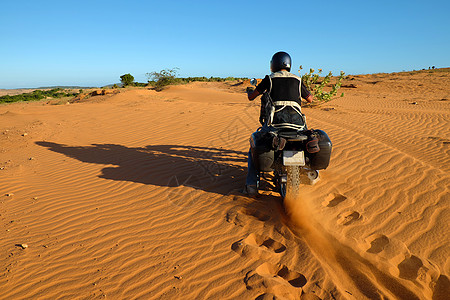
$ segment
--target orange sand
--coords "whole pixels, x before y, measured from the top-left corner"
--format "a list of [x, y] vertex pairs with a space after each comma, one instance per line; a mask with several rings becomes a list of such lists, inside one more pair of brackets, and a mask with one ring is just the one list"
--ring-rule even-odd
[[450, 73], [437, 70], [429, 72], [353, 76], [346, 84], [354, 84], [357, 88], [341, 88], [345, 95], [319, 107], [303, 109], [310, 127], [324, 129], [332, 140], [334, 148], [330, 167], [321, 173], [321, 180], [314, 186], [304, 186], [299, 199], [287, 199], [284, 208], [278, 194], [263, 188], [262, 195], [254, 199], [239, 194], [245, 180], [248, 137], [258, 126], [259, 101], [248, 102], [244, 93], [245, 85], [233, 86], [228, 83], [198, 83], [173, 87], [160, 93], [146, 89], [123, 90], [120, 94], [94, 97], [79, 103], [64, 105], [49, 105], [44, 102], [0, 105], [0, 299], [7, 299], [216, 299], [339, 299], [446, 299], [450, 293], [449, 201], [450, 141]]

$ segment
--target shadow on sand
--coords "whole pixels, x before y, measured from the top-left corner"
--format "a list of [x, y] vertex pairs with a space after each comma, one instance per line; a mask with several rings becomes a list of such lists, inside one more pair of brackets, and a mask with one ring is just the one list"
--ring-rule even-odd
[[175, 145], [152, 145], [134, 148], [115, 144], [93, 144], [89, 146], [72, 146], [50, 142], [40, 141], [35, 143], [50, 150], [87, 163], [114, 165], [103, 168], [100, 178], [119, 181], [126, 181], [168, 187], [187, 186], [206, 191], [226, 195], [241, 188], [245, 182], [246, 166], [246, 152], [207, 147]]

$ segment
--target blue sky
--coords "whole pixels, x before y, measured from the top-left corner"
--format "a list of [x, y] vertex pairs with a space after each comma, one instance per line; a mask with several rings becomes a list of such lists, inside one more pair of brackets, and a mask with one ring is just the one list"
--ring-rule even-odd
[[341, 70], [349, 74], [388, 72], [426, 68], [430, 66], [450, 67], [450, 1], [267, 1], [133, 1], [73, 0], [45, 1], [0, 0], [0, 88], [34, 87], [56, 85], [100, 86], [117, 82], [122, 74], [131, 73], [137, 81], [146, 82], [145, 73], [178, 66], [180, 76], [213, 76], [260, 77], [269, 72], [269, 62], [273, 53], [281, 50], [289, 52], [293, 59], [293, 73], [297, 72], [299, 65], [331, 71], [336, 74]]

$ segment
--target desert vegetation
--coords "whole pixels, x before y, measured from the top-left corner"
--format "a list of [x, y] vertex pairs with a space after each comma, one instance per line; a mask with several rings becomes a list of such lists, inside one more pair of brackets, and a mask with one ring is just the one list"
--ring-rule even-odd
[[[322, 72], [322, 69], [318, 69], [317, 73], [315, 73], [315, 70], [311, 68], [309, 73], [302, 75], [302, 81], [308, 89], [313, 94], [316, 101], [323, 102], [327, 102], [331, 100], [335, 97], [342, 84], [342, 80], [345, 78], [345, 72], [341, 71], [334, 84], [331, 84], [331, 90], [327, 91], [324, 90], [325, 87], [330, 84], [330, 82], [333, 77], [332, 72], [329, 72], [325, 77], [321, 76]], [[299, 67], [299, 73], [302, 69], [302, 66]], [[344, 95], [342, 92], [341, 97]]]
[[0, 103], [11, 103], [21, 101], [38, 101], [43, 99], [54, 98], [74, 97], [78, 95], [82, 90], [78, 93], [74, 92], [67, 92], [60, 88], [57, 88], [49, 90], [36, 90], [29, 93], [25, 93], [17, 95], [6, 95], [0, 97]]
[[131, 74], [127, 73], [129, 74], [125, 74], [121, 76], [120, 77], [121, 82], [124, 87], [129, 85], [133, 85], [134, 81], [134, 77]]
[[204, 77], [206, 76], [198, 77], [187, 77], [183, 78], [178, 76], [178, 68], [173, 68], [171, 69], [164, 69], [158, 72], [154, 71], [146, 74], [148, 79], [148, 83], [156, 89], [154, 90], [161, 91], [166, 87], [170, 85], [180, 84], [184, 84], [192, 82], [220, 82], [242, 80], [248, 79], [246, 78], [228, 77], [224, 78], [218, 77]]

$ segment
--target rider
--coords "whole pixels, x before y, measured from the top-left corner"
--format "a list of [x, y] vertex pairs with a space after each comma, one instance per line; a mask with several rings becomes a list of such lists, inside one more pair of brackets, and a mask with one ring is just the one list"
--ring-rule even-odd
[[[251, 101], [264, 92], [268, 92], [272, 101], [296, 101], [299, 105], [301, 102], [301, 98], [303, 98], [310, 103], [313, 101], [313, 97], [302, 82], [300, 77], [291, 73], [290, 74], [291, 62], [291, 58], [289, 54], [285, 52], [278, 52], [274, 54], [270, 63], [271, 74], [266, 76], [254, 91], [248, 93], [248, 99]], [[251, 151], [248, 152], [248, 171], [244, 193], [253, 196], [258, 193], [259, 179], [259, 173], [256, 169], [252, 160]], [[261, 115], [259, 120], [264, 122], [262, 130], [272, 130], [267, 123], [268, 115]], [[280, 141], [274, 140], [274, 147], [282, 148]], [[265, 111], [262, 107], [261, 114]], [[265, 105], [262, 98], [262, 105]]]

